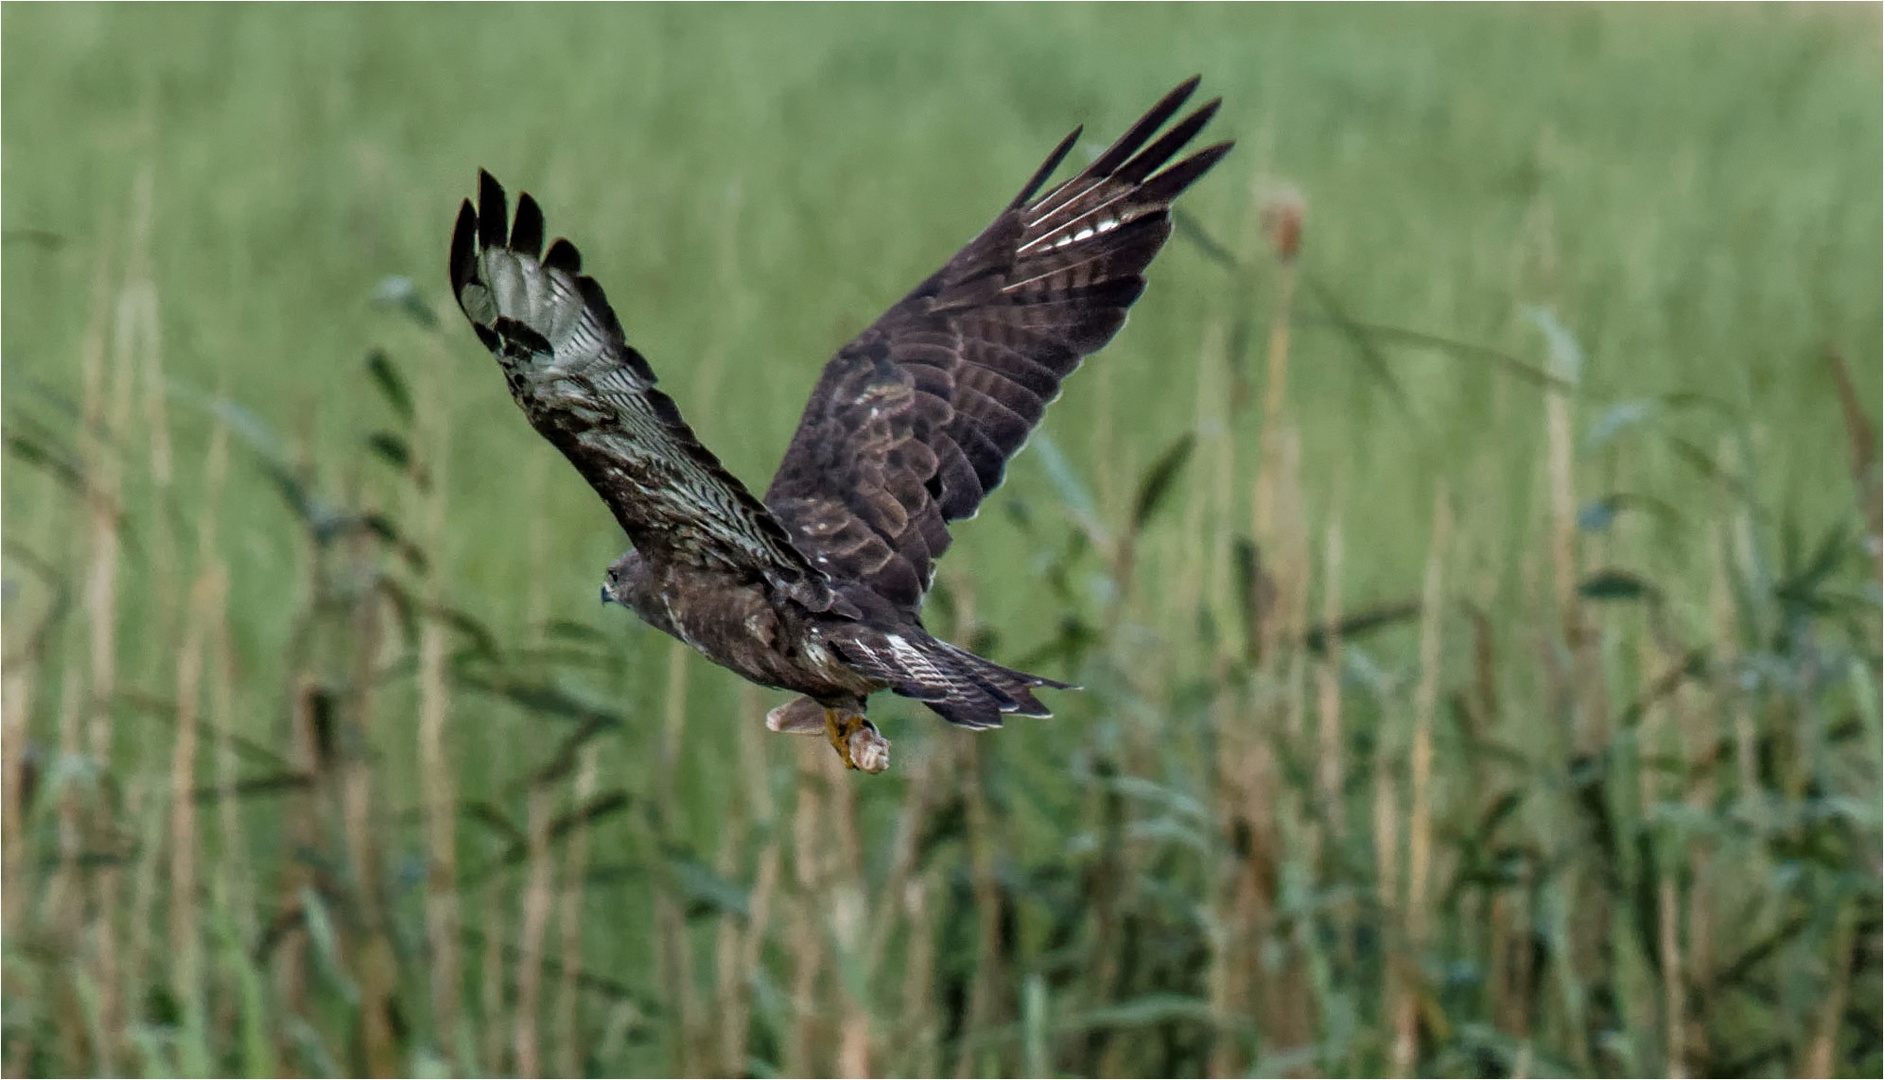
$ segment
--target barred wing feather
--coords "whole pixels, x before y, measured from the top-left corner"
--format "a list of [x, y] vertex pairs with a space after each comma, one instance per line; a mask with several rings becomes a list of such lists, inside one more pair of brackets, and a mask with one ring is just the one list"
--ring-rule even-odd
[[1169, 93], [1090, 165], [1037, 198], [1033, 197], [1077, 141], [1077, 130], [1062, 141], [1012, 203], [977, 238], [828, 361], [764, 501], [792, 532], [792, 541], [847, 592], [861, 588], [913, 617], [932, 581], [934, 564], [952, 542], [946, 523], [973, 515], [1083, 357], [1101, 348], [1117, 332], [1145, 285], [1142, 273], [1172, 233], [1169, 204], [1216, 163], [1232, 144], [1216, 144], [1167, 166], [1217, 111], [1212, 100], [1151, 141], [1196, 89], [1195, 77]]
[[629, 344], [599, 285], [581, 272], [580, 253], [566, 240], [558, 239], [543, 253], [543, 214], [528, 193], [519, 197], [514, 223], [508, 220], [505, 191], [490, 175], [481, 173], [478, 204], [463, 203], [451, 243], [450, 271], [455, 296], [480, 338], [499, 361], [511, 393], [535, 429], [563, 453], [605, 501], [635, 547], [646, 555], [751, 572], [812, 611], [854, 610], [831, 591], [826, 575], [809, 562], [774, 516], [698, 440], [671, 399], [659, 390], [648, 362]]

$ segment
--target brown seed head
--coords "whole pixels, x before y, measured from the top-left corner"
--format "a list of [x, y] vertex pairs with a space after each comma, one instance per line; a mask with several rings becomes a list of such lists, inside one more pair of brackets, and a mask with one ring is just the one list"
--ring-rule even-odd
[[1263, 233], [1273, 246], [1278, 260], [1286, 264], [1293, 262], [1299, 251], [1307, 203], [1300, 192], [1292, 187], [1285, 187], [1272, 192], [1263, 199], [1260, 211], [1260, 223]]

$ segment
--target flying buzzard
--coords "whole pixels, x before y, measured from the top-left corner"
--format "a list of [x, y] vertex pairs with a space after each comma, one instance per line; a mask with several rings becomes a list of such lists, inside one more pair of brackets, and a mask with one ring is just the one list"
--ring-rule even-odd
[[990, 226], [827, 363], [764, 500], [756, 498], [699, 442], [624, 331], [569, 240], [544, 247], [544, 217], [531, 195], [519, 195], [513, 221], [501, 185], [481, 172], [477, 205], [464, 201], [450, 247], [450, 279], [460, 307], [505, 374], [509, 389], [535, 429], [562, 451], [607, 503], [633, 547], [608, 569], [600, 594], [751, 681], [804, 695], [768, 714], [771, 730], [825, 734], [848, 766], [878, 772], [888, 765], [888, 744], [864, 715], [866, 698], [883, 688], [924, 703], [951, 723], [975, 729], [998, 727], [1005, 715], [1050, 716], [1033, 689], [1068, 685], [1003, 667], [928, 634], [918, 614], [935, 562], [952, 542], [947, 523], [972, 516], [1074, 368], [1116, 334], [1145, 285], [1142, 273], [1172, 232], [1169, 204], [1231, 149], [1220, 142], [1164, 168], [1216, 112], [1215, 99], [1152, 140], [1197, 87], [1194, 77], [1164, 97], [1122, 137], [1070, 180], [1034, 197], [1081, 135], [1068, 135]]

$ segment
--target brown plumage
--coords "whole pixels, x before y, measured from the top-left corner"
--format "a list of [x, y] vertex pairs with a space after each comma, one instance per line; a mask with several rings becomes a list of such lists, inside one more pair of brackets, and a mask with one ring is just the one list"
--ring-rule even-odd
[[881, 688], [923, 702], [947, 720], [975, 729], [999, 726], [1005, 714], [1049, 716], [1033, 689], [1066, 685], [1002, 667], [928, 635], [918, 615], [937, 560], [951, 543], [948, 523], [974, 514], [1076, 366], [1115, 335], [1145, 285], [1142, 273], [1170, 235], [1169, 204], [1230, 149], [1220, 142], [1166, 167], [1217, 110], [1213, 100], [1152, 141], [1197, 87], [1195, 77], [1175, 89], [1078, 175], [1035, 197], [1081, 133], [1069, 134], [992, 225], [827, 362], [765, 499], [756, 499], [694, 436], [640, 354], [629, 345], [598, 284], [582, 274], [576, 248], [560, 238], [543, 253], [543, 215], [530, 195], [520, 195], [512, 222], [501, 185], [481, 173], [478, 205], [463, 203], [452, 242], [449, 272], [461, 308], [503, 368], [510, 390], [535, 428], [565, 454], [608, 504], [634, 547], [609, 569], [602, 594], [752, 681], [805, 695], [767, 717], [774, 730], [825, 732], [847, 764], [875, 771], [887, 765], [887, 744], [863, 716], [865, 698]]

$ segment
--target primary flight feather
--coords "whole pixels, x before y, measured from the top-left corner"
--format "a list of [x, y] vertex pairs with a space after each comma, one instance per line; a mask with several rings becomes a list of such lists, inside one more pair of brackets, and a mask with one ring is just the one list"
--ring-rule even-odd
[[460, 308], [503, 369], [509, 389], [535, 429], [564, 453], [607, 503], [633, 547], [608, 569], [601, 594], [749, 680], [803, 695], [767, 716], [773, 730], [826, 734], [847, 765], [878, 772], [888, 764], [888, 743], [864, 716], [867, 696], [883, 688], [922, 702], [951, 722], [973, 728], [997, 727], [1006, 714], [1049, 716], [1033, 690], [1066, 685], [1006, 668], [929, 635], [918, 616], [938, 559], [952, 542], [947, 523], [973, 515], [1080, 360], [1111, 340], [1144, 287], [1143, 271], [1171, 235], [1170, 203], [1230, 150], [1224, 141], [1168, 165], [1217, 111], [1213, 100], [1153, 139], [1196, 90], [1195, 77], [1174, 89], [1079, 174], [1035, 197], [1081, 134], [1069, 134], [990, 226], [828, 361], [764, 500], [757, 498], [700, 443], [625, 332], [572, 244], [559, 238], [545, 250], [542, 211], [528, 194], [519, 195], [513, 219], [502, 186], [481, 173], [477, 205], [464, 201], [451, 244], [450, 277]]

